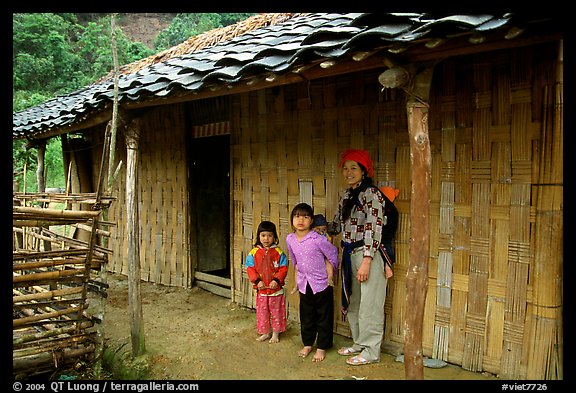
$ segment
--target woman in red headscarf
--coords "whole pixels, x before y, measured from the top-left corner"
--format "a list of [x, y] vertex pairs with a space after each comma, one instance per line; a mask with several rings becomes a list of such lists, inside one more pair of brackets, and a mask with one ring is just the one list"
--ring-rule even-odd
[[384, 215], [384, 200], [381, 194], [373, 184], [373, 163], [367, 150], [350, 149], [342, 153], [339, 166], [342, 170], [342, 175], [349, 186], [342, 195], [333, 222], [329, 223], [328, 232], [332, 235], [342, 232], [343, 257], [342, 262], [343, 289], [342, 296], [342, 311], [348, 318], [354, 345], [338, 349], [338, 354], [345, 356], [354, 355], [346, 360], [349, 365], [360, 365], [378, 362], [380, 358], [381, 346], [384, 330], [384, 304], [386, 296], [387, 279], [393, 275], [392, 270], [384, 261], [379, 251]]

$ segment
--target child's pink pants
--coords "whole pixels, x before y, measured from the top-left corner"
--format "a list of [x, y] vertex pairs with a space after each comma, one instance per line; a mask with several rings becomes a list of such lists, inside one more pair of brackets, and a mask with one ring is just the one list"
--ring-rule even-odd
[[256, 321], [258, 334], [267, 334], [271, 332], [280, 333], [286, 331], [286, 310], [285, 295], [267, 296], [263, 296], [258, 293], [256, 300]]

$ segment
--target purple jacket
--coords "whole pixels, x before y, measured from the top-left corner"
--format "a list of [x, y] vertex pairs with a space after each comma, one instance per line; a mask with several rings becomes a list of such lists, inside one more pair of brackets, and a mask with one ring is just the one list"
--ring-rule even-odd
[[297, 283], [300, 293], [306, 293], [306, 284], [309, 283], [314, 294], [324, 290], [328, 287], [328, 278], [326, 270], [325, 257], [336, 270], [339, 264], [338, 255], [338, 248], [331, 243], [327, 238], [312, 230], [299, 241], [294, 232], [287, 235], [286, 241], [290, 260], [297, 272]]

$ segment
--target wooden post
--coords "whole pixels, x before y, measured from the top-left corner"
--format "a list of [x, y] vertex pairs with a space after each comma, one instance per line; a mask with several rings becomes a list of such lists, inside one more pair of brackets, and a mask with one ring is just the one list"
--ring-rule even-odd
[[[101, 169], [103, 169], [103, 165], [107, 156], [108, 164], [108, 184], [106, 193], [111, 195], [112, 176], [112, 170], [115, 159], [116, 138], [118, 106], [118, 80], [119, 80], [116, 32], [116, 13], [111, 13], [111, 37], [112, 55], [114, 67], [114, 87], [113, 110], [112, 121], [108, 123], [105, 134], [105, 148], [102, 152]], [[101, 297], [97, 303], [97, 309], [101, 322], [97, 328], [97, 335], [98, 339], [95, 351], [96, 353], [96, 363], [94, 369], [94, 373], [97, 378], [101, 377], [102, 367], [102, 355], [104, 348], [104, 337], [105, 299]], [[107, 278], [107, 268], [106, 264], [101, 264], [99, 277], [101, 283], [106, 284]], [[107, 209], [103, 213], [103, 219], [107, 221]], [[104, 239], [104, 245], [107, 245], [107, 239]], [[101, 170], [101, 179], [103, 174]]]
[[423, 364], [422, 329], [428, 281], [429, 235], [429, 217], [431, 174], [431, 154], [428, 127], [428, 100], [433, 68], [429, 67], [415, 76], [415, 85], [413, 91], [407, 91], [409, 98], [407, 102], [408, 128], [410, 143], [410, 151], [412, 170], [411, 189], [410, 226], [411, 230], [409, 255], [410, 259], [406, 277], [406, 313], [404, 331], [404, 362], [406, 379], [424, 379]]
[[[37, 149], [37, 168], [36, 172], [37, 184], [37, 192], [42, 193], [46, 192], [46, 182], [45, 159], [47, 144], [47, 139], [35, 141], [35, 146]], [[43, 241], [44, 250], [51, 250], [51, 243], [48, 241]]]
[[118, 99], [119, 89], [118, 85], [119, 81], [119, 65], [117, 51], [116, 28], [115, 20], [117, 15], [118, 14], [114, 13], [111, 16], [111, 35], [112, 53], [114, 68], [114, 90], [113, 109], [111, 122], [107, 125], [111, 127], [109, 159], [108, 174], [108, 188], [112, 187], [114, 169], [116, 144], [116, 138], [118, 123]]
[[37, 182], [37, 192], [41, 193], [45, 192], [46, 187], [45, 166], [45, 156], [47, 144], [47, 140], [36, 140], [37, 156], [37, 168], [36, 172]]
[[68, 142], [68, 135], [64, 133], [65, 134], [61, 134], [61, 143], [62, 157], [63, 169], [65, 177], [65, 185], [67, 194], [72, 191], [68, 187], [70, 179], [70, 146]]
[[139, 133], [139, 121], [135, 118], [125, 129], [125, 135], [127, 152], [126, 175], [126, 231], [127, 247], [128, 269], [128, 287], [129, 309], [131, 332], [132, 356], [135, 357], [141, 355], [145, 352], [145, 341], [141, 298], [140, 277], [140, 252], [139, 247], [140, 241], [138, 199], [138, 155]]

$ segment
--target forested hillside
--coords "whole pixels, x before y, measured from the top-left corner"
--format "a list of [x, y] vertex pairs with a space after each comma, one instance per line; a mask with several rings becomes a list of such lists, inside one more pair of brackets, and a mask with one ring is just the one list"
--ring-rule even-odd
[[[107, 74], [113, 69], [111, 16], [114, 15], [118, 58], [120, 65], [128, 64], [184, 42], [190, 37], [212, 29], [226, 26], [247, 18], [254, 13], [121, 13], [117, 14], [85, 13], [18, 13], [13, 15], [13, 113], [44, 102], [56, 96], [69, 93], [91, 84]], [[36, 149], [26, 147], [26, 141], [13, 141], [13, 178], [21, 187], [26, 183], [26, 191], [37, 192], [36, 169]], [[64, 187], [64, 172], [59, 138], [52, 138], [47, 147], [45, 162], [46, 187]], [[26, 168], [26, 181], [24, 183], [24, 168]]]
[[118, 24], [126, 36], [132, 41], [141, 42], [147, 47], [151, 49], [155, 49], [154, 42], [161, 31], [169, 27], [172, 21], [176, 16], [178, 14], [172, 13], [129, 13], [127, 14], [123, 14], [119, 19]]

